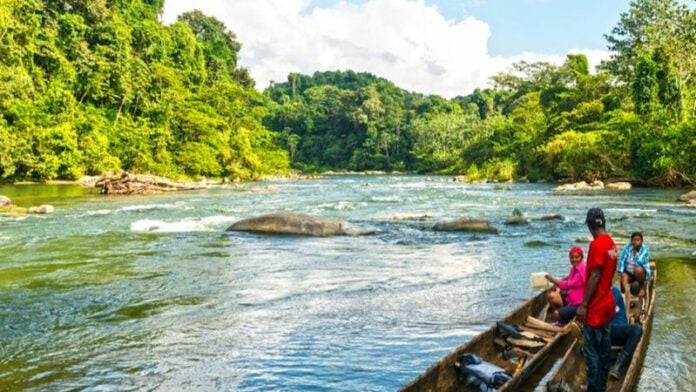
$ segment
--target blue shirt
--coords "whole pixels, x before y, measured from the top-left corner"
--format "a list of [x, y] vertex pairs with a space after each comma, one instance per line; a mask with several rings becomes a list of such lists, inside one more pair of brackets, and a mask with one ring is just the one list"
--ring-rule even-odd
[[[646, 277], [646, 280], [649, 280], [651, 276], [651, 270], [649, 265], [650, 255], [649, 247], [643, 243], [640, 248], [633, 258], [633, 260], [636, 264], [644, 269]], [[620, 255], [619, 260], [617, 266], [617, 271], [621, 273], [627, 270], [628, 262], [632, 255], [633, 245], [630, 241], [623, 249]]]
[[615, 310], [616, 312], [614, 316], [610, 321], [610, 325], [628, 325], [627, 316], [624, 302], [619, 288], [612, 286], [612, 292], [614, 296], [615, 304]]

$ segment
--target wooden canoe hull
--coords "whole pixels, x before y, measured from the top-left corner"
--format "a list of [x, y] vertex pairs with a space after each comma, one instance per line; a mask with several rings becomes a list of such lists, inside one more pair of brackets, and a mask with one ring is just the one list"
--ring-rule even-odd
[[650, 297], [650, 304], [649, 304], [646, 318], [643, 324], [643, 334], [637, 346], [630, 364], [620, 385], [620, 388], [610, 390], [617, 390], [621, 392], [626, 392], [633, 391], [637, 386], [647, 350], [651, 334], [654, 316], [656, 294], [655, 287], [657, 276], [654, 264], [652, 265], [654, 278], [651, 283]]
[[[484, 360], [505, 368], [501, 362], [500, 353], [493, 342], [497, 335], [497, 327], [494, 325], [476, 336], [468, 342], [458, 347], [441, 359], [410, 383], [400, 390], [404, 392], [467, 391], [460, 383], [454, 364], [457, 358], [464, 353], [475, 353]], [[531, 375], [549, 354], [558, 351], [558, 346], [568, 339], [562, 339], [566, 334], [558, 333], [552, 340], [524, 365], [521, 371], [497, 391], [513, 391]], [[504, 323], [523, 325], [528, 316], [535, 316], [547, 306], [547, 299], [548, 291], [544, 291], [533, 298], [522, 304], [502, 320]]]
[[[630, 363], [622, 378], [618, 380], [609, 379], [607, 386], [607, 392], [629, 392], [635, 390], [639, 379], [645, 357], [651, 334], [654, 316], [656, 293], [655, 289], [656, 285], [657, 277], [655, 265], [651, 263], [654, 278], [650, 284], [649, 301], [645, 318], [642, 323], [643, 330], [643, 334], [634, 352]], [[586, 366], [584, 360], [581, 350], [581, 341], [578, 340], [571, 345], [558, 368], [550, 378], [550, 382], [558, 382], [562, 380], [567, 388], [568, 392], [580, 391], [582, 385], [586, 384], [587, 380]], [[543, 391], [550, 392], [549, 388], [545, 386]]]

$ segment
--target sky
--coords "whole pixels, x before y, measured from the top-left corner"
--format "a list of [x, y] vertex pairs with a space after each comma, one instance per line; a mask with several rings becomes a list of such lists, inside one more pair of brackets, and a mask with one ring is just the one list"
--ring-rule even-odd
[[273, 82], [284, 82], [291, 71], [312, 75], [315, 71], [344, 70], [366, 71], [387, 79], [408, 90], [447, 97], [468, 94], [476, 88], [490, 86], [490, 76], [508, 69], [516, 61], [547, 61], [560, 64], [568, 53], [586, 53], [592, 67], [610, 56], [603, 36], [618, 22], [620, 13], [628, 9], [628, 0], [209, 0], [166, 0], [163, 21], [171, 24], [180, 13], [197, 9], [220, 20], [237, 35], [242, 45], [240, 64], [248, 69], [261, 90]]

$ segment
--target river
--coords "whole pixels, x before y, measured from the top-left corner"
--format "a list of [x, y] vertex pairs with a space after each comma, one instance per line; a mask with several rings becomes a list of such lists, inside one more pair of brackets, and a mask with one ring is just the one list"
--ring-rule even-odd
[[[558, 195], [549, 184], [462, 184], [448, 182], [446, 177], [402, 176], [347, 176], [308, 181], [259, 183], [145, 197], [104, 197], [70, 185], [34, 185], [0, 186], [0, 192], [22, 206], [52, 203], [57, 211], [51, 216], [0, 217], [0, 390], [197, 390], [392, 391], [405, 384], [446, 353], [484, 329], [530, 296], [529, 273], [544, 270], [560, 276], [568, 271], [567, 250], [588, 233], [582, 221], [588, 207], [602, 206], [608, 219], [608, 230], [622, 246], [632, 231], [642, 230], [658, 265], [658, 296], [655, 321], [639, 391], [690, 390], [696, 383], [696, 243], [696, 210], [675, 202], [681, 191], [652, 189]], [[238, 219], [281, 209], [342, 218], [355, 225], [379, 230], [375, 236], [312, 238], [225, 233], [225, 228]], [[488, 218], [501, 231], [499, 235], [435, 232], [429, 229], [434, 222], [466, 215]], [[504, 226], [504, 219], [517, 207], [533, 220], [529, 226]], [[544, 222], [534, 219], [558, 212], [564, 219]]]

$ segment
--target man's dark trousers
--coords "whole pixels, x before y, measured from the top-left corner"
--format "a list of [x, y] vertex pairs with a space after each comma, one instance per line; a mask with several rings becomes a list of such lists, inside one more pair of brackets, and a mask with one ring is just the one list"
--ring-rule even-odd
[[583, 353], [587, 367], [588, 388], [588, 392], [605, 392], [608, 377], [611, 355], [610, 327], [607, 322], [607, 325], [596, 328], [585, 325], [583, 327]]

